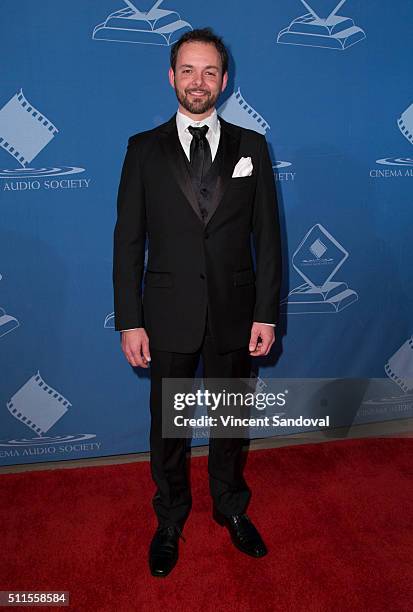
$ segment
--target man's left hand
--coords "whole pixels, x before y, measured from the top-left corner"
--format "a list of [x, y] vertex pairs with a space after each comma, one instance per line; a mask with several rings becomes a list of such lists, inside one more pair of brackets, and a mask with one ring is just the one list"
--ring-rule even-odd
[[269, 352], [275, 340], [275, 334], [274, 327], [260, 323], [254, 322], [252, 326], [249, 347], [250, 356], [266, 356]]

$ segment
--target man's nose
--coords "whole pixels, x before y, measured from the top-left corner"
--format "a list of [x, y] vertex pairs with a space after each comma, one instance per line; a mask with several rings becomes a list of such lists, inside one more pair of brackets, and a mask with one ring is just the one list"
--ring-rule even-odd
[[203, 76], [202, 74], [194, 74], [193, 79], [193, 85], [195, 85], [197, 87], [201, 87], [205, 85], [204, 81]]

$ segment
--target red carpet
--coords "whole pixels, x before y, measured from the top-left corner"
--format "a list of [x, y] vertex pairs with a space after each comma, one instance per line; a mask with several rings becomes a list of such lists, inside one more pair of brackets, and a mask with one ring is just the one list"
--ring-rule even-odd
[[150, 501], [153, 492], [148, 463], [21, 473], [1, 476], [0, 539], [2, 562], [0, 590], [68, 590], [71, 596], [70, 610], [107, 612], [215, 610], [298, 612], [351, 611], [413, 611], [413, 439], [368, 439], [334, 442], [249, 452], [245, 473], [253, 492], [249, 512], [265, 539], [271, 553], [261, 559], [252, 559], [237, 551], [230, 542], [226, 531], [211, 520], [205, 457], [192, 459], [193, 510], [184, 532], [186, 542], [180, 541], [180, 559], [173, 573], [165, 579], [151, 577], [147, 568], [147, 549], [155, 524]]

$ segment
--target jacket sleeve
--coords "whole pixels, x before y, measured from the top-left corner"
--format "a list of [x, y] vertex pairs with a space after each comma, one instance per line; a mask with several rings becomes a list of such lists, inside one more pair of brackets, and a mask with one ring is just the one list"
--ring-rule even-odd
[[113, 237], [113, 277], [115, 330], [119, 331], [129, 328], [144, 327], [141, 288], [144, 263], [146, 231], [146, 220], [144, 190], [142, 177], [138, 154], [138, 144], [130, 138], [123, 165], [117, 197], [117, 217]]
[[272, 323], [278, 323], [282, 267], [279, 214], [272, 166], [265, 137], [261, 135], [261, 141], [258, 159], [257, 184], [255, 195], [253, 213], [253, 235], [256, 263], [256, 300], [253, 321]]

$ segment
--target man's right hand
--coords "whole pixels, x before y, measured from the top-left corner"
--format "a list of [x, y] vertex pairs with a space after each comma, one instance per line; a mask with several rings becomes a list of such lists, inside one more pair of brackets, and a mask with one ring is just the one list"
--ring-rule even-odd
[[149, 348], [149, 339], [144, 328], [143, 327], [121, 332], [122, 340], [121, 339], [122, 348], [127, 360], [132, 366], [148, 368], [150, 360], [151, 360]]

